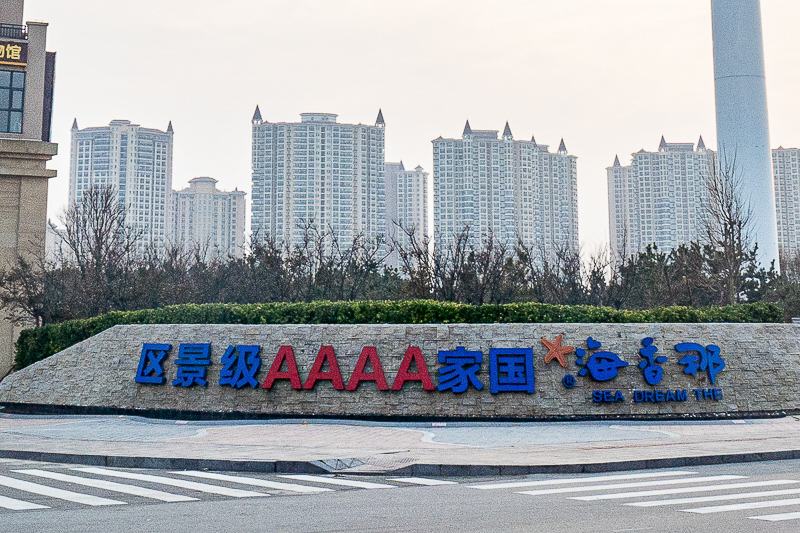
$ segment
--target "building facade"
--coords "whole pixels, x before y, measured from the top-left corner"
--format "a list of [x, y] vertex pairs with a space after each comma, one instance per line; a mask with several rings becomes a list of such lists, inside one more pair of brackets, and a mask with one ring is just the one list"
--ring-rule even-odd
[[[407, 248], [409, 244], [409, 235], [412, 231], [418, 243], [427, 242], [429, 237], [428, 216], [429, 203], [428, 195], [429, 174], [419, 165], [413, 170], [406, 170], [402, 161], [399, 163], [385, 163], [386, 213], [386, 229], [387, 241], [391, 244], [396, 243]], [[397, 266], [397, 252], [392, 250], [386, 262], [392, 266]]]
[[70, 206], [81, 201], [84, 193], [92, 187], [112, 186], [118, 195], [118, 200], [125, 210], [127, 224], [140, 234], [139, 247], [140, 253], [148, 250], [163, 251], [166, 244], [170, 205], [168, 200], [172, 187], [173, 132], [171, 121], [166, 131], [142, 127], [127, 120], [113, 120], [108, 126], [79, 129], [76, 119], [72, 127], [69, 194]]
[[682, 244], [701, 238], [703, 211], [708, 194], [706, 181], [714, 167], [714, 152], [706, 148], [701, 136], [696, 147], [691, 143], [666, 143], [663, 136], [657, 152], [647, 152], [643, 149], [633, 154], [631, 166], [622, 166], [617, 156], [613, 165], [607, 168], [609, 227], [609, 239], [612, 257], [616, 261], [645, 250], [646, 246], [655, 244], [659, 250], [668, 251]]
[[244, 254], [245, 238], [245, 192], [236, 190], [229, 192], [221, 191], [216, 188], [217, 180], [209, 177], [197, 177], [189, 180], [189, 187], [180, 191], [174, 191], [172, 197], [170, 241], [185, 250], [197, 251], [207, 261], [214, 259], [241, 258]]
[[780, 257], [784, 260], [792, 259], [800, 253], [800, 148], [779, 148], [772, 150], [772, 155], [778, 239]]
[[272, 239], [282, 245], [302, 245], [307, 228], [326, 232], [344, 246], [349, 246], [355, 238], [362, 237], [371, 240], [386, 235], [384, 154], [385, 144], [384, 120], [380, 111], [374, 126], [364, 125], [338, 124], [336, 114], [318, 113], [302, 113], [300, 123], [273, 123], [263, 120], [257, 106], [252, 122], [252, 166], [251, 230], [253, 241]]
[[533, 137], [530, 141], [515, 141], [507, 122], [501, 138], [496, 130], [472, 130], [467, 120], [461, 139], [438, 138], [433, 141], [434, 161], [434, 210], [435, 242], [438, 247], [452, 244], [465, 228], [469, 227], [470, 244], [478, 247], [490, 234], [502, 243], [513, 245], [518, 239], [539, 253], [549, 255], [559, 249], [578, 250], [577, 176], [576, 157], [569, 154], [563, 140], [555, 153], [551, 153], [547, 145], [538, 144]]
[[[48, 180], [56, 175], [55, 171], [46, 168], [47, 163], [57, 152], [57, 145], [50, 142], [55, 60], [55, 53], [46, 51], [47, 22], [24, 22], [24, 0], [1, 0], [0, 5], [0, 266], [13, 265], [20, 257], [35, 263], [45, 252]], [[0, 376], [4, 376], [12, 367], [14, 358], [14, 344], [21, 329], [37, 325], [19, 316], [12, 317], [7, 310], [0, 310]]]

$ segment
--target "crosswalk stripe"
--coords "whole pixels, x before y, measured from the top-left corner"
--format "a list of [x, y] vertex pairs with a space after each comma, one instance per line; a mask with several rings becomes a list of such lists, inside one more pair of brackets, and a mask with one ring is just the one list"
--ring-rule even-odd
[[456, 482], [450, 481], [430, 479], [425, 478], [411, 477], [406, 478], [393, 478], [388, 481], [393, 481], [405, 483], [429, 486], [444, 485], [457, 484]]
[[0, 485], [23, 491], [73, 502], [93, 506], [118, 505], [125, 505], [125, 502], [59, 489], [0, 475]]
[[780, 521], [800, 519], [800, 512], [791, 512], [787, 513], [768, 515], [756, 516], [748, 517], [749, 519], [769, 521], [773, 522]]
[[800, 489], [784, 489], [780, 490], [751, 492], [711, 496], [683, 498], [626, 503], [627, 506], [644, 507], [662, 506], [708, 502], [765, 497], [770, 497], [786, 495], [800, 494]]
[[519, 494], [534, 495], [542, 495], [562, 493], [607, 490], [615, 490], [625, 488], [635, 488], [648, 486], [669, 485], [729, 480], [746, 478], [748, 476], [724, 475], [716, 476], [662, 480], [654, 481], [600, 485], [560, 488], [518, 492]]
[[368, 489], [373, 489], [396, 488], [394, 485], [383, 484], [366, 482], [337, 478], [308, 475], [281, 475], [282, 478], [293, 479], [301, 481], [307, 481], [319, 483], [354, 487]]
[[230, 482], [281, 490], [303, 493], [316, 493], [320, 492], [333, 491], [333, 489], [318, 487], [313, 487], [302, 485], [271, 481], [255, 478], [236, 476], [199, 471], [177, 471], [171, 473], [179, 475], [185, 475]]
[[704, 514], [753, 509], [797, 505], [800, 505], [800, 498], [794, 498], [792, 499], [777, 500], [758, 502], [751, 502], [718, 506], [704, 507], [689, 509], [682, 509], [681, 512], [688, 512], [700, 514]]
[[658, 472], [634, 474], [629, 474], [602, 476], [593, 476], [573, 478], [564, 478], [533, 481], [511, 482], [495, 484], [477, 485], [469, 486], [472, 488], [488, 490], [497, 489], [507, 489], [523, 487], [581, 483], [591, 483], [603, 481], [613, 481], [654, 478], [697, 474], [696, 472], [682, 471], [672, 471], [668, 472]]
[[44, 509], [49, 507], [7, 497], [3, 496], [0, 496], [0, 507], [12, 510], [23, 510]]
[[642, 491], [594, 495], [589, 496], [571, 497], [570, 499], [586, 501], [632, 498], [697, 492], [727, 490], [729, 489], [734, 490], [744, 488], [770, 486], [792, 484], [800, 483], [800, 481], [794, 480], [770, 480], [765, 481], [738, 483], [714, 485], [706, 485], [698, 487], [687, 487]]
[[90, 467], [80, 467], [72, 470], [93, 474], [137, 480], [185, 488], [202, 492], [240, 498], [241, 497], [249, 497], [268, 496], [267, 494], [256, 492], [230, 488], [214, 485], [184, 480], [152, 475], [110, 470], [102, 468]]
[[34, 469], [28, 470], [14, 470], [14, 472], [81, 485], [147, 498], [155, 499], [166, 502], [196, 501], [197, 498], [173, 494], [152, 489], [102, 480], [69, 475], [60, 473]]

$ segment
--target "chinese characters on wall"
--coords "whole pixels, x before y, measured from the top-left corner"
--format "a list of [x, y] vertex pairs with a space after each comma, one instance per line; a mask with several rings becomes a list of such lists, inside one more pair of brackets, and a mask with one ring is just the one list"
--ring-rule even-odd
[[[424, 390], [459, 394], [471, 389], [482, 391], [487, 384], [490, 394], [536, 392], [534, 374], [534, 351], [533, 347], [490, 348], [488, 354], [459, 345], [451, 350], [438, 350], [435, 386], [428, 364], [419, 347], [408, 347], [390, 388], [376, 348], [372, 346], [364, 347], [346, 384], [342, 375], [334, 346], [321, 346], [305, 380], [301, 378], [292, 346], [280, 346], [262, 382], [256, 377], [262, 365], [262, 351], [259, 345], [229, 345], [220, 357], [218, 385], [236, 389], [249, 388], [271, 389], [277, 381], [287, 381], [294, 390], [312, 390], [320, 382], [329, 382], [334, 390], [356, 391], [362, 382], [372, 382], [379, 391], [401, 391], [407, 382], [419, 382]], [[182, 343], [175, 348], [170, 344], [144, 342], [135, 378], [136, 382], [145, 385], [165, 385], [165, 365], [174, 353], [175, 377], [170, 384], [175, 387], [209, 386], [208, 369], [213, 363], [211, 343]], [[622, 372], [631, 371], [625, 357], [603, 348], [602, 342], [591, 337], [586, 338], [583, 348], [564, 344], [563, 335], [558, 335], [554, 340], [540, 339], [545, 349], [544, 364], [556, 363], [565, 369], [569, 368], [567, 355], [574, 352], [577, 373], [565, 373], [562, 382], [564, 389], [573, 389], [581, 378], [598, 383], [612, 382]], [[673, 347], [677, 355], [672, 363], [683, 366], [683, 372], [690, 375], [705, 374], [711, 386], [716, 384], [717, 375], [726, 367], [719, 346], [694, 342], [680, 342]], [[659, 386], [664, 376], [664, 365], [670, 364], [668, 354], [660, 349], [652, 337], [644, 337], [638, 347], [638, 367], [645, 385]], [[692, 396], [697, 400], [722, 400], [722, 389], [693, 389], [693, 395], [684, 390], [633, 390], [631, 397], [634, 402], [660, 402], [685, 401]], [[597, 403], [614, 403], [627, 400], [621, 390], [593, 390], [590, 398]]]

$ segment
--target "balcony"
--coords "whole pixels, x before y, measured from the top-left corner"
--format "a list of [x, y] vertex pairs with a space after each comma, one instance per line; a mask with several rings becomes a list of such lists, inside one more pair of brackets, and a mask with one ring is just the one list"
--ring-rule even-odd
[[0, 38], [23, 39], [27, 39], [27, 27], [23, 25], [11, 24], [0, 23]]

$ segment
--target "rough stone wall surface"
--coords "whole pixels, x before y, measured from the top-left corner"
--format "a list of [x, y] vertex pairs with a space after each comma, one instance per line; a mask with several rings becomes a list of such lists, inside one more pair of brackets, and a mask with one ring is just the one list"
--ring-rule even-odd
[[[784, 324], [437, 324], [425, 325], [119, 325], [7, 377], [0, 384], [0, 403], [42, 404], [104, 408], [311, 416], [401, 416], [487, 418], [526, 418], [705, 414], [716, 413], [749, 413], [800, 409], [800, 325]], [[438, 380], [438, 350], [453, 350], [458, 346], [484, 352], [479, 378], [484, 384], [482, 391], [471, 387], [464, 393], [423, 389], [421, 382], [407, 382], [402, 391], [378, 391], [375, 382], [362, 382], [356, 391], [334, 390], [330, 381], [318, 381], [314, 390], [293, 390], [287, 380], [278, 380], [270, 390], [260, 387], [280, 347], [292, 345], [303, 383], [322, 345], [333, 346], [346, 386], [364, 346], [375, 346], [390, 389], [408, 346], [420, 347], [435, 386]], [[567, 367], [563, 369], [555, 359], [545, 365], [546, 350], [540, 339], [553, 340], [562, 333], [564, 344], [586, 349], [587, 336], [603, 343], [601, 349], [613, 352], [628, 363], [613, 380], [599, 382], [578, 374], [575, 351], [566, 356]], [[535, 393], [515, 392], [490, 393], [489, 349], [533, 347]], [[218, 384], [222, 356], [229, 345], [260, 345], [261, 368], [256, 375], [259, 386], [236, 389]], [[174, 387], [178, 346], [182, 343], [211, 343], [211, 362], [207, 374], [208, 386]], [[695, 375], [687, 374], [674, 345], [685, 342], [719, 346], [725, 366], [711, 385], [708, 372], [700, 368]], [[172, 348], [163, 362], [166, 380], [163, 385], [141, 384], [134, 382], [144, 342], [172, 344]], [[653, 337], [657, 356], [666, 356], [661, 383], [654, 386], [647, 384], [639, 367], [641, 342], [644, 337]], [[634, 391], [687, 390], [687, 401], [634, 401]], [[620, 391], [625, 401], [595, 402], [593, 391]], [[696, 399], [695, 389], [719, 389], [722, 397]], [[561, 383], [566, 373], [575, 377], [575, 388], [568, 389]]]

